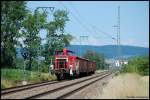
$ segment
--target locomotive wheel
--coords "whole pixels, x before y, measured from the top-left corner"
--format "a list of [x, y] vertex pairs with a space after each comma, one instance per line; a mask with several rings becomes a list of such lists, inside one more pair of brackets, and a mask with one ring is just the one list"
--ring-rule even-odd
[[60, 74], [55, 75], [57, 76], [57, 80], [61, 80], [60, 75]]
[[58, 80], [66, 79], [65, 78], [65, 74], [64, 70], [61, 70], [59, 74], [56, 75]]
[[65, 72], [66, 71], [62, 70], [60, 72], [60, 77], [61, 79], [65, 79]]
[[57, 80], [59, 80], [59, 81], [65, 78], [62, 77], [64, 77], [63, 74], [59, 73], [58, 75], [57, 73]]
[[64, 74], [62, 73], [60, 73], [60, 79], [64, 79]]

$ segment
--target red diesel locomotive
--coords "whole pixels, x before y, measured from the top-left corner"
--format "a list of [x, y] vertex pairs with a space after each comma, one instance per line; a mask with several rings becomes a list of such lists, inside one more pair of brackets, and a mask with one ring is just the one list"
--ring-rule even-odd
[[74, 55], [69, 54], [74, 52], [67, 50], [65, 47], [63, 50], [59, 51], [55, 51], [55, 57], [54, 66], [53, 70], [58, 79], [58, 80], [66, 78], [71, 76], [75, 76], [77, 77], [82, 75], [86, 75], [93, 74], [95, 72], [96, 68], [96, 63], [87, 59], [86, 59], [79, 57], [78, 57]]

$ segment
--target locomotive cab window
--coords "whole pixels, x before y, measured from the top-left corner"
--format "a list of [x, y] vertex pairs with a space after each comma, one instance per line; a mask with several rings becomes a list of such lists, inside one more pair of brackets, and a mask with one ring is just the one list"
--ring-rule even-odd
[[66, 68], [66, 59], [57, 59], [59, 68]]

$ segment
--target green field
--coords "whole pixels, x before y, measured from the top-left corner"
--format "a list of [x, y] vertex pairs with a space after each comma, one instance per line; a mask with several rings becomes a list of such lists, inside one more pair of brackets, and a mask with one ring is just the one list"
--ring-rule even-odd
[[26, 80], [28, 84], [32, 83], [36, 83], [38, 82], [52, 80], [56, 80], [56, 76], [54, 75], [52, 75], [48, 73], [41, 73], [30, 71], [25, 71], [25, 73], [24, 75], [24, 71], [19, 69], [1, 69], [1, 86], [2, 90], [4, 88], [14, 87], [15, 86], [22, 85], [22, 81], [25, 80]]

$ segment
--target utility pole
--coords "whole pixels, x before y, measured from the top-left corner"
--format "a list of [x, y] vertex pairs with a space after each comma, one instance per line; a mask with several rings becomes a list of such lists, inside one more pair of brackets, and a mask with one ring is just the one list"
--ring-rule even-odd
[[23, 69], [23, 79], [22, 84], [25, 85], [27, 84], [26, 77], [26, 66], [27, 58], [29, 57], [29, 53], [27, 52], [25, 48], [23, 50], [22, 48], [21, 54], [24, 60]]
[[[54, 7], [37, 7], [35, 10], [35, 17], [36, 19], [37, 31], [35, 32], [39, 33], [39, 30], [38, 29], [40, 26], [38, 22], [39, 18], [38, 19], [38, 14], [37, 14], [39, 9], [42, 9], [43, 12], [44, 10], [45, 14], [47, 9], [48, 9], [52, 12], [54, 9]], [[40, 61], [39, 57], [41, 53], [40, 50], [41, 52], [41, 47], [39, 43], [38, 54], [38, 74], [39, 72], [39, 59]]]
[[117, 27], [117, 66], [120, 67], [121, 67], [121, 52], [120, 39], [120, 6], [118, 6], [118, 14], [117, 21], [117, 25], [116, 25], [112, 27]]
[[26, 60], [24, 60], [24, 66], [23, 71], [24, 75], [23, 73], [24, 77], [23, 75], [23, 80], [22, 84], [25, 85], [27, 84], [26, 77], [26, 68], [25, 70], [26, 64]]

